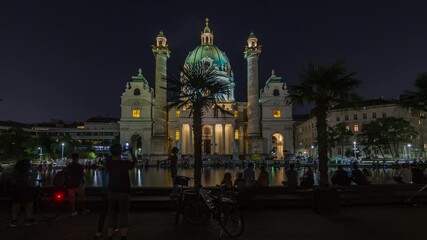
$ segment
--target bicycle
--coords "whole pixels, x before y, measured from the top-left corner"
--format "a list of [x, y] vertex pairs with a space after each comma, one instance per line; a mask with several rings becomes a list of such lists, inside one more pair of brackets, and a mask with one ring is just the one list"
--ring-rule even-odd
[[180, 186], [177, 198], [177, 206], [175, 223], [177, 223], [180, 214], [183, 214], [184, 219], [193, 224], [202, 224], [207, 222], [212, 214], [214, 219], [218, 221], [221, 227], [221, 231], [219, 235], [220, 239], [224, 231], [229, 236], [233, 238], [241, 236], [244, 230], [244, 221], [242, 215], [237, 207], [237, 203], [229, 197], [224, 196], [224, 192], [225, 188], [224, 185], [216, 185], [217, 193], [216, 195], [212, 193], [208, 189], [200, 188], [198, 196], [193, 189], [188, 189], [184, 190], [184, 186], [188, 186], [188, 181], [192, 178], [180, 176], [177, 177], [178, 185]]
[[53, 220], [58, 217], [61, 212], [64, 208], [66, 204], [66, 190], [63, 186], [55, 187], [42, 187], [40, 183], [45, 182], [46, 179], [36, 179], [37, 184], [35, 188], [35, 200], [34, 204], [36, 212], [41, 214], [44, 219], [49, 221]]

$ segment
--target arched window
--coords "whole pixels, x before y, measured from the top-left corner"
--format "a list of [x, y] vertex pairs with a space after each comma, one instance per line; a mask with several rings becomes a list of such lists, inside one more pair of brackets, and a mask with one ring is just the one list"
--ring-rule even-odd
[[210, 66], [210, 62], [209, 61], [205, 61], [204, 63], [204, 67], [206, 71]]
[[134, 95], [138, 96], [142, 93], [140, 93], [140, 89], [136, 88], [134, 91]]
[[278, 89], [274, 89], [273, 94], [273, 96], [279, 96], [280, 94], [279, 90]]
[[180, 133], [178, 129], [176, 129], [175, 132], [175, 140], [178, 141], [180, 140]]

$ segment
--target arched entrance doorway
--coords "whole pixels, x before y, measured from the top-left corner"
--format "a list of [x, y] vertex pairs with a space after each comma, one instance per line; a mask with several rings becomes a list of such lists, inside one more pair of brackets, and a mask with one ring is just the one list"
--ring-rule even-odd
[[284, 139], [282, 135], [278, 133], [274, 133], [272, 137], [272, 145], [271, 154], [273, 158], [278, 159], [284, 159]]
[[203, 145], [203, 153], [206, 154], [212, 154], [212, 148], [211, 150], [212, 142], [211, 144], [212, 134], [212, 128], [209, 126], [204, 126], [202, 135]]
[[131, 138], [131, 145], [134, 150], [135, 157], [139, 160], [142, 160], [143, 158], [143, 154], [142, 137], [140, 135], [136, 134], [134, 134]]

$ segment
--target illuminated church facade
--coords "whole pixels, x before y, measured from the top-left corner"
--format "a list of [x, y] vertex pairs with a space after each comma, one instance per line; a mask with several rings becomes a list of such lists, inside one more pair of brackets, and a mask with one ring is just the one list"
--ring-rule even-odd
[[[190, 52], [186, 58], [184, 64], [189, 64], [201, 61], [204, 66], [214, 66], [219, 75], [220, 81], [226, 81], [230, 89], [230, 93], [225, 102], [221, 103], [224, 108], [234, 114], [215, 116], [213, 112], [204, 112], [202, 132], [203, 136], [202, 150], [206, 157], [211, 155], [236, 159], [262, 159], [273, 156], [277, 159], [283, 159], [287, 153], [293, 153], [294, 140], [293, 131], [292, 106], [285, 104], [288, 93], [286, 85], [273, 71], [270, 77], [266, 80], [264, 88], [260, 89], [258, 77], [258, 59], [262, 50], [255, 35], [251, 33], [247, 41], [242, 58], [247, 60], [247, 102], [239, 102], [234, 99], [235, 84], [233, 71], [229, 60], [224, 52], [214, 45], [214, 37], [213, 32], [210, 28], [208, 19], [206, 19], [205, 27], [200, 36], [200, 45]], [[138, 158], [157, 160], [166, 158], [172, 147], [178, 147], [181, 154], [192, 156], [194, 151], [192, 121], [189, 109], [175, 109], [165, 110], [168, 103], [166, 89], [167, 63], [171, 55], [166, 36], [160, 31], [152, 48], [155, 60], [155, 86], [151, 87], [140, 69], [137, 75], [132, 77], [132, 81], [127, 82], [125, 90], [121, 97], [120, 140], [122, 144], [130, 144], [136, 152]]]

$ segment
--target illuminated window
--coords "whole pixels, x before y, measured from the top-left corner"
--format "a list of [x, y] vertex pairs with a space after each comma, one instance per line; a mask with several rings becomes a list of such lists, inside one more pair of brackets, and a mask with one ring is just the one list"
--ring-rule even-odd
[[273, 117], [276, 118], [280, 118], [281, 114], [280, 110], [274, 110], [273, 113]]
[[347, 125], [345, 126], [346, 130], [350, 130], [350, 129], [349, 125]]
[[355, 123], [357, 124], [354, 124], [354, 132], [358, 132], [359, 130], [359, 124]]
[[424, 149], [427, 149], [427, 143], [424, 144]]
[[178, 117], [179, 119], [180, 115], [180, 110], [176, 110], [176, 117]]
[[239, 138], [239, 130], [237, 129], [235, 129], [235, 140], [238, 140]]
[[239, 114], [238, 110], [234, 110], [234, 117], [236, 117], [236, 119], [239, 115]]
[[178, 129], [176, 129], [175, 132], [175, 140], [178, 141], [180, 140], [180, 133]]
[[137, 109], [139, 110], [132, 110], [132, 117], [136, 118], [140, 118], [141, 114], [141, 110]]

